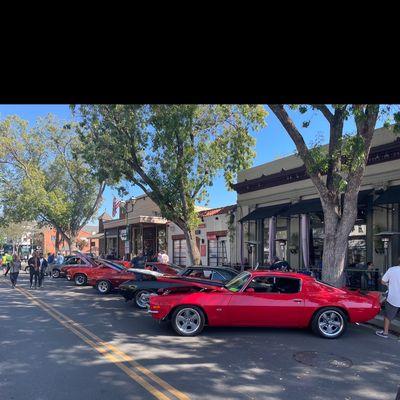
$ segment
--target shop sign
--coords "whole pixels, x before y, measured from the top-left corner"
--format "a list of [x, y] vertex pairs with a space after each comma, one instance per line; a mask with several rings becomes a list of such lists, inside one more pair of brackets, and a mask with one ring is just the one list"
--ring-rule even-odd
[[126, 229], [121, 230], [119, 231], [120, 237], [120, 238], [122, 241], [126, 241], [127, 238]]

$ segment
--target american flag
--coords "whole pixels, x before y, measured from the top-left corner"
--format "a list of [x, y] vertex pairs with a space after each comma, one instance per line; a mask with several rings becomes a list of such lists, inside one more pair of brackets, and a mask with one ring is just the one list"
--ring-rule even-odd
[[115, 216], [117, 213], [117, 211], [120, 206], [121, 200], [117, 200], [114, 196], [113, 199], [113, 204], [112, 217], [116, 217]]

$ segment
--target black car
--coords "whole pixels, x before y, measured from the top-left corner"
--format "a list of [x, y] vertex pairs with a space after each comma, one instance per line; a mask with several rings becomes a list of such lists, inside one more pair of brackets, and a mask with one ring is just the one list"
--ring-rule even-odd
[[187, 282], [193, 282], [216, 286], [222, 286], [235, 277], [239, 272], [235, 270], [227, 267], [192, 266], [186, 268], [177, 275], [150, 276], [145, 280], [136, 279], [124, 282], [119, 287], [120, 292], [126, 301], [133, 300], [136, 306], [140, 308], [147, 308], [149, 298], [152, 293], [156, 294], [160, 289], [163, 290], [173, 287], [175, 288], [180, 286], [187, 287]]

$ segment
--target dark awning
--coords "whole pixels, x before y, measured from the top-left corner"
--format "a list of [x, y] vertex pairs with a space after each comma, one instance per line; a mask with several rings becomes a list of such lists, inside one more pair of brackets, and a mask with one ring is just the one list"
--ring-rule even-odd
[[368, 200], [369, 196], [373, 191], [372, 189], [368, 189], [366, 190], [360, 191], [358, 195], [358, 206], [361, 207], [363, 206], [366, 207], [368, 203]]
[[400, 203], [400, 186], [394, 186], [390, 187], [383, 193], [373, 202], [377, 205], [381, 204], [385, 204]]
[[[323, 212], [322, 206], [321, 202], [319, 198], [314, 199], [302, 200], [298, 202], [291, 205], [287, 210], [279, 215], [286, 216], [301, 214], [316, 213]], [[358, 206], [361, 207], [367, 206], [368, 197], [372, 191], [371, 189], [367, 190], [359, 191], [358, 198]]]
[[258, 220], [278, 215], [282, 215], [282, 212], [286, 210], [289, 207], [290, 203], [284, 203], [286, 204], [282, 204], [271, 206], [257, 208], [253, 211], [241, 219], [240, 222], [243, 222], [251, 220]]
[[284, 212], [280, 215], [284, 216], [287, 216], [299, 214], [315, 213], [324, 211], [322, 209], [321, 200], [319, 198], [315, 199], [303, 200], [293, 204]]

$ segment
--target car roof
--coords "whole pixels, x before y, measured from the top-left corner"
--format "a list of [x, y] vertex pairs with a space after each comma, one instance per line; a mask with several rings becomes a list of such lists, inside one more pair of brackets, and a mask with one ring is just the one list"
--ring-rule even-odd
[[197, 265], [193, 266], [189, 266], [184, 269], [193, 269], [206, 270], [204, 269], [211, 270], [217, 270], [232, 272], [238, 273], [238, 271], [232, 268], [220, 266], [200, 266]]
[[270, 270], [262, 271], [253, 271], [249, 270], [244, 272], [248, 272], [254, 276], [266, 276], [271, 275], [276, 276], [289, 277], [298, 279], [309, 280], [315, 280], [315, 278], [305, 274], [294, 272], [286, 272]]

